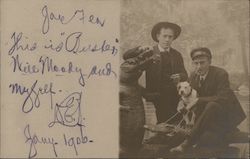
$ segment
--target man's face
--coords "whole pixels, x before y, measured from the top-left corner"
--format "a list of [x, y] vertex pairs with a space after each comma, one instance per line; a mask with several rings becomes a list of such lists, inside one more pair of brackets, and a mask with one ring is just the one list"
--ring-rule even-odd
[[172, 42], [174, 39], [174, 31], [172, 29], [168, 28], [162, 28], [158, 34], [157, 33], [157, 38], [159, 42], [159, 45], [164, 49], [166, 49], [170, 47]]
[[193, 64], [195, 72], [199, 75], [204, 75], [208, 72], [210, 64], [211, 64], [211, 61], [208, 57], [204, 56], [200, 56], [202, 57], [198, 57], [193, 60]]

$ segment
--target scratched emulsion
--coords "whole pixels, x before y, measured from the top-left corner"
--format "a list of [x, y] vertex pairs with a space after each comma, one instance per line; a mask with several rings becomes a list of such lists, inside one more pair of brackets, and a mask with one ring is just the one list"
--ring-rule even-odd
[[46, 1], [16, 0], [11, 1], [3, 0], [1, 4], [1, 29], [5, 31], [1, 35], [1, 142], [1, 152], [0, 157], [29, 158], [56, 158], [111, 157], [115, 158], [118, 154], [118, 81], [119, 43], [119, 1], [90, 1], [86, 0], [78, 1], [56, 1], [50, 2]]

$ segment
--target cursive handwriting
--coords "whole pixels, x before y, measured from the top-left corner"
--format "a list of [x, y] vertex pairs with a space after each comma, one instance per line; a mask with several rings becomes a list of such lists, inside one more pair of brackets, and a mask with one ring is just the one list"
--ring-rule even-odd
[[14, 94], [26, 95], [24, 102], [22, 104], [22, 112], [27, 113], [31, 112], [35, 106], [36, 108], [40, 107], [41, 102], [40, 101], [40, 95], [42, 95], [49, 94], [51, 99], [51, 108], [53, 104], [53, 99], [52, 97], [55, 92], [53, 89], [53, 83], [47, 84], [46, 84], [42, 87], [37, 87], [38, 80], [35, 80], [35, 81], [30, 88], [23, 86], [18, 83], [10, 84], [9, 87], [11, 89], [11, 93]]
[[82, 69], [79, 67], [74, 65], [72, 61], [69, 61], [67, 66], [59, 66], [57, 63], [56, 65], [53, 59], [48, 57], [49, 56], [40, 56], [38, 63], [41, 65], [33, 64], [32, 64], [27, 61], [23, 62], [19, 57], [19, 55], [15, 55], [17, 56], [11, 56], [12, 60], [11, 65], [12, 63], [13, 67], [12, 71], [15, 72], [21, 72], [27, 74], [31, 74], [40, 73], [43, 75], [46, 73], [52, 72], [53, 73], [69, 73], [67, 74], [75, 73], [79, 73], [79, 77], [78, 80], [79, 84], [83, 87], [85, 86], [85, 82], [84, 78], [85, 74], [82, 73]]
[[26, 139], [25, 143], [29, 143], [29, 153], [28, 158], [32, 158], [36, 157], [38, 153], [37, 150], [36, 145], [39, 144], [52, 145], [53, 151], [55, 155], [56, 158], [57, 156], [56, 145], [58, 145], [58, 141], [57, 143], [56, 140], [52, 137], [40, 137], [36, 135], [36, 133], [31, 134], [30, 127], [29, 123], [24, 129], [24, 135]]
[[46, 56], [41, 56], [39, 60], [39, 64], [40, 62], [42, 65], [41, 73], [44, 74], [46, 72], [51, 72], [62, 73], [66, 73], [70, 74], [74, 72], [79, 73], [78, 83], [83, 87], [85, 86], [85, 82], [84, 77], [85, 76], [82, 72], [82, 69], [79, 67], [73, 65], [73, 62], [69, 61], [67, 66], [66, 67], [62, 66], [58, 66], [56, 63], [55, 65], [53, 59], [50, 58]]
[[[72, 20], [77, 18], [78, 16], [78, 20], [82, 22], [82, 24], [84, 24], [85, 18], [85, 14], [83, 9], [79, 9], [74, 12], [69, 18], [66, 18], [63, 14], [59, 13], [50, 12], [47, 5], [45, 5], [42, 9], [41, 14], [42, 12], [43, 21], [42, 28], [42, 32], [43, 34], [47, 34], [48, 33], [50, 29], [50, 25], [53, 21], [57, 21], [61, 24], [64, 25], [69, 24]], [[88, 15], [88, 21], [89, 23], [97, 25], [103, 27], [105, 23], [105, 19], [101, 19], [101, 18], [94, 15], [90, 15], [89, 17]]]
[[18, 54], [16, 56], [12, 56], [11, 58], [12, 60], [11, 64], [13, 65], [13, 70], [11, 71], [15, 72], [19, 71], [23, 73], [27, 73], [29, 74], [38, 73], [40, 71], [38, 67], [38, 66], [31, 64], [27, 61], [25, 62], [21, 62], [21, 61]]
[[81, 144], [85, 144], [89, 142], [93, 142], [93, 140], [89, 140], [87, 136], [83, 134], [83, 126], [80, 125], [79, 127], [80, 131], [80, 136], [77, 136], [69, 137], [65, 134], [63, 134], [64, 144], [66, 146], [73, 147], [76, 155], [78, 155], [78, 151], [77, 146]]
[[106, 63], [105, 67], [103, 68], [99, 68], [95, 65], [93, 66], [88, 75], [88, 79], [89, 78], [92, 76], [107, 76], [114, 75], [115, 79], [117, 76], [117, 75], [113, 70], [111, 64], [112, 63]]
[[63, 53], [65, 52], [74, 54], [93, 53], [108, 53], [114, 56], [118, 53], [118, 49], [116, 45], [114, 45], [119, 43], [119, 41], [117, 38], [113, 40], [115, 44], [112, 44], [112, 41], [109, 41], [105, 39], [98, 42], [88, 43], [83, 43], [86, 38], [86, 37], [83, 32], [74, 32], [68, 33], [68, 34], [64, 32], [60, 33], [59, 37], [54, 42], [52, 39], [44, 40], [47, 42], [42, 42], [42, 39], [40, 43], [33, 41], [28, 42], [29, 37], [24, 35], [24, 33], [20, 32], [18, 33], [14, 32], [11, 36], [11, 38], [10, 47], [8, 51], [8, 55], [12, 55], [16, 52], [20, 53], [21, 52], [33, 52], [38, 49], [38, 48], [47, 50], [52, 51], [58, 53], [62, 52]]
[[[107, 40], [102, 40], [102, 41], [98, 43], [86, 44], [82, 43], [84, 36], [83, 32], [73, 32], [68, 35], [69, 36], [64, 37], [65, 35], [65, 33], [61, 33], [60, 35], [63, 40], [59, 42], [56, 43], [51, 40], [49, 40], [48, 44], [45, 44], [43, 48], [48, 49], [52, 51], [59, 52], [64, 51], [75, 54], [90, 52], [111, 53], [112, 55], [116, 55], [118, 52], [118, 48], [114, 45], [110, 44]], [[119, 40], [117, 39], [114, 40], [115, 43], [119, 43]]]
[[112, 75], [116, 78], [117, 77], [117, 73], [113, 70], [112, 63], [108, 62], [103, 66], [102, 67], [95, 65], [93, 65], [89, 71], [84, 72], [82, 68], [77, 66], [71, 61], [69, 61], [67, 65], [61, 66], [56, 63], [53, 59], [47, 56], [40, 56], [39, 60], [38, 60], [37, 64], [32, 64], [27, 61], [23, 62], [19, 57], [19, 55], [17, 55], [12, 57], [13, 73], [18, 71], [27, 74], [41, 73], [43, 75], [50, 72], [53, 73], [60, 73], [64, 74], [67, 73], [69, 74], [74, 73], [78, 73], [79, 75], [78, 82], [83, 88], [85, 85], [85, 76], [87, 76], [87, 78], [94, 77], [92, 76], [100, 77], [104, 76], [108, 77]]
[[49, 125], [47, 126], [52, 127], [57, 123], [68, 127], [83, 126], [82, 124], [81, 105], [82, 92], [74, 92], [69, 95], [60, 103], [58, 104], [57, 102], [56, 104], [54, 112], [54, 121], [50, 123], [49, 124]]
[[[11, 36], [11, 38], [13, 41], [13, 42], [8, 52], [9, 55], [11, 55], [16, 51], [20, 51], [18, 50], [25, 51], [34, 51], [37, 47], [37, 43], [35, 42], [30, 43], [32, 44], [26, 44], [28, 43], [23, 44], [21, 43], [23, 39], [23, 35], [23, 33], [21, 32], [17, 34], [16, 33], [15, 31]], [[27, 39], [29, 38], [26, 35], [24, 38]]]

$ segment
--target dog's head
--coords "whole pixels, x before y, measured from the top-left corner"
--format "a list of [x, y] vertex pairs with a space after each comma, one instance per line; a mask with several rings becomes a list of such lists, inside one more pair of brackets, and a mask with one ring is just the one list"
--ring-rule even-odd
[[192, 92], [192, 87], [190, 85], [187, 81], [183, 82], [178, 83], [177, 88], [178, 92], [180, 96], [187, 97], [189, 94], [190, 96], [191, 90]]

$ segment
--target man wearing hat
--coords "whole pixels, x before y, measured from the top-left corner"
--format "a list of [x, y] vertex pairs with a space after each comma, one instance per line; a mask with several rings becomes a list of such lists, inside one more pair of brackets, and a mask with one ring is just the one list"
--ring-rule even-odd
[[229, 84], [228, 73], [224, 69], [211, 65], [211, 61], [212, 57], [211, 52], [208, 48], [203, 47], [201, 48], [197, 48], [191, 51], [191, 56], [194, 67], [194, 72], [191, 74], [190, 79], [191, 86], [197, 91], [199, 99], [194, 107], [196, 118], [195, 124], [191, 131], [190, 135], [188, 135], [183, 143], [176, 147], [171, 150], [181, 152], [186, 150], [195, 144], [202, 146], [219, 146], [224, 143], [223, 140], [225, 136], [234, 130], [238, 130], [236, 128], [246, 117], [246, 116], [238, 100], [231, 89]]
[[181, 53], [171, 47], [172, 42], [180, 35], [181, 29], [178, 25], [173, 23], [167, 22], [161, 22], [156, 24], [153, 28], [151, 32], [152, 39], [158, 44], [153, 47], [153, 54], [160, 56], [159, 61], [154, 63], [147, 68], [146, 73], [146, 89], [148, 93], [146, 93], [145, 98], [149, 101], [153, 102], [154, 105], [156, 109], [157, 124], [158, 123], [164, 122], [176, 113], [176, 109], [179, 98], [176, 87], [176, 85], [179, 81], [183, 81], [187, 79], [187, 73], [184, 66], [183, 59]]
[[[187, 73], [184, 66], [183, 59], [181, 53], [171, 47], [172, 42], [180, 35], [181, 29], [177, 24], [166, 22], [158, 22], [153, 28], [151, 32], [152, 39], [158, 44], [153, 47], [153, 55], [155, 56], [154, 60], [146, 69], [146, 90], [144, 96], [147, 101], [153, 102], [156, 109], [157, 124], [163, 122], [170, 118], [170, 117], [176, 113], [177, 104], [179, 100], [179, 97], [177, 92], [176, 85], [179, 81], [183, 81], [187, 79]], [[139, 47], [131, 49], [124, 53], [123, 56], [124, 59], [131, 57], [136, 51]]]

